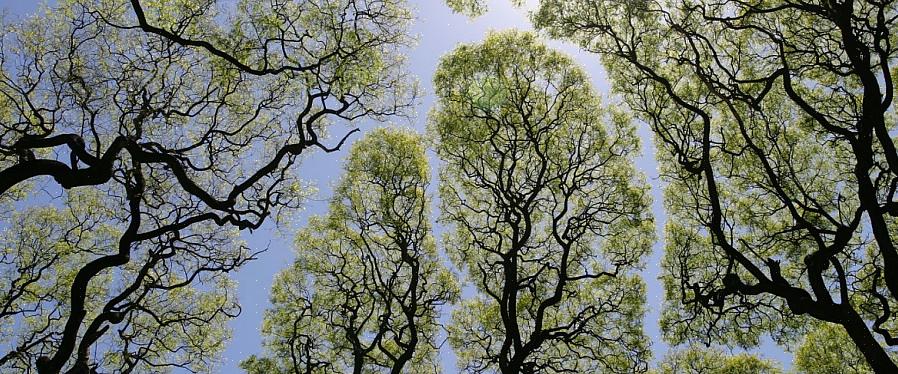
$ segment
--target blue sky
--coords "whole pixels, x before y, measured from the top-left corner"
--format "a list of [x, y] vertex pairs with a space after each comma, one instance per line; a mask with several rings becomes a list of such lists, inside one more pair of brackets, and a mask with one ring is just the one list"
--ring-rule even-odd
[[[225, 352], [222, 373], [240, 372], [237, 363], [250, 355], [261, 353], [261, 336], [259, 332], [264, 311], [269, 306], [268, 297], [270, 286], [274, 275], [289, 264], [294, 257], [291, 241], [292, 232], [303, 224], [309, 215], [324, 214], [332, 186], [340, 176], [345, 150], [334, 154], [317, 154], [308, 158], [301, 167], [311, 183], [318, 186], [318, 192], [291, 224], [275, 229], [272, 224], [244, 237], [254, 249], [269, 248], [257, 260], [248, 264], [236, 274], [239, 296], [242, 306], [242, 314], [230, 323], [233, 330], [233, 339]], [[480, 42], [489, 30], [519, 29], [531, 30], [526, 9], [512, 8], [507, 0], [493, 0], [489, 2], [490, 12], [473, 20], [453, 13], [439, 0], [408, 0], [418, 18], [411, 31], [418, 36], [417, 46], [411, 49], [408, 56], [411, 73], [417, 77], [425, 93], [417, 108], [417, 115], [412, 120], [398, 123], [424, 132], [427, 114], [434, 101], [431, 84], [432, 76], [440, 57], [462, 43]], [[639, 124], [639, 132], [644, 153], [636, 162], [652, 187], [654, 213], [659, 239], [642, 275], [648, 287], [647, 304], [648, 312], [645, 317], [645, 332], [650, 339], [655, 358], [660, 358], [668, 348], [661, 338], [660, 330], [657, 322], [663, 299], [663, 291], [657, 278], [663, 245], [662, 229], [666, 218], [662, 206], [660, 182], [658, 178], [650, 132], [644, 124]], [[579, 51], [574, 45], [548, 40], [549, 45], [570, 55], [589, 73], [595, 89], [608, 101], [609, 86], [597, 56]], [[13, 20], [34, 10], [37, 2], [30, 0], [0, 0], [0, 7], [9, 10], [8, 19]], [[790, 357], [767, 341], [758, 351], [765, 357], [779, 359], [786, 366], [790, 366]], [[446, 343], [440, 355], [446, 373], [456, 372], [454, 356]], [[376, 123], [359, 123], [362, 130], [381, 125]], [[442, 229], [438, 225], [436, 234], [438, 238]], [[432, 165], [436, 162], [431, 155]]]

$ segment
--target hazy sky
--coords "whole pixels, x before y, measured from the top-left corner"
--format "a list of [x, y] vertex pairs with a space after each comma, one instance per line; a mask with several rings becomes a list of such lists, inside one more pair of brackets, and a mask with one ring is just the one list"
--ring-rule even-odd
[[[331, 189], [339, 176], [345, 151], [332, 154], [310, 156], [299, 168], [310, 182], [318, 186], [318, 192], [303, 212], [298, 214], [294, 222], [276, 230], [270, 225], [266, 228], [244, 236], [254, 249], [269, 248], [255, 261], [251, 262], [236, 274], [239, 296], [242, 306], [242, 314], [230, 323], [233, 330], [233, 338], [224, 355], [223, 373], [239, 372], [238, 362], [250, 355], [261, 353], [261, 336], [259, 332], [265, 308], [269, 306], [268, 299], [270, 286], [274, 275], [289, 265], [293, 258], [292, 232], [303, 224], [309, 215], [324, 214]], [[507, 0], [490, 0], [490, 12], [474, 20], [453, 13], [439, 0], [408, 0], [418, 17], [411, 31], [418, 36], [418, 45], [409, 51], [408, 58], [411, 72], [417, 77], [424, 92], [417, 109], [417, 117], [409, 121], [400, 121], [397, 125], [410, 126], [420, 132], [424, 131], [427, 114], [433, 103], [431, 79], [440, 57], [461, 43], [479, 42], [489, 30], [520, 29], [531, 30], [526, 10], [510, 7]], [[655, 359], [661, 358], [668, 347], [662, 341], [657, 321], [664, 296], [658, 277], [663, 244], [662, 230], [666, 217], [661, 205], [661, 187], [658, 178], [650, 132], [644, 124], [639, 124], [639, 134], [642, 142], [643, 154], [637, 161], [637, 167], [645, 174], [652, 187], [654, 215], [659, 239], [642, 275], [648, 289], [645, 331], [651, 341]], [[551, 41], [547, 44], [568, 53], [589, 73], [595, 89], [608, 101], [608, 82], [596, 56], [581, 52], [573, 45]], [[0, 7], [8, 10], [8, 19], [13, 20], [33, 11], [38, 2], [31, 0], [0, 0]], [[764, 357], [779, 359], [786, 367], [790, 366], [790, 357], [767, 341], [759, 351]], [[440, 353], [445, 373], [456, 373], [454, 356], [446, 343]], [[362, 130], [379, 125], [376, 123], [359, 123]], [[436, 226], [436, 237], [440, 237], [442, 227]], [[431, 154], [431, 165], [435, 167], [435, 160]]]

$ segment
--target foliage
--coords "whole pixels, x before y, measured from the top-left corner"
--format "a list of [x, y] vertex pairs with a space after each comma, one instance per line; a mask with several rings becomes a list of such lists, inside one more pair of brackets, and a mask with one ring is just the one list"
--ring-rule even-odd
[[641, 326], [645, 286], [631, 271], [639, 269], [654, 240], [647, 185], [630, 163], [639, 146], [627, 117], [602, 107], [584, 72], [565, 56], [546, 47], [531, 34], [512, 31], [489, 34], [483, 43], [460, 46], [442, 59], [434, 79], [438, 102], [429, 118], [438, 156], [445, 162], [440, 172], [441, 219], [451, 228], [444, 245], [454, 264], [466, 271], [477, 292], [455, 310], [449, 338], [464, 369], [471, 372], [622, 372], [645, 371], [649, 354]]
[[[106, 301], [125, 295], [127, 308], [114, 311], [120, 320], [118, 333], [97, 336], [99, 349], [94, 353], [98, 366], [117, 371], [140, 370], [176, 365], [214, 368], [214, 359], [223, 350], [230, 333], [224, 326], [228, 318], [239, 313], [233, 284], [222, 272], [213, 272], [216, 259], [202, 257], [199, 253], [240, 262], [249, 257], [246, 249], [233, 231], [217, 233], [206, 226], [180, 238], [180, 242], [148, 248], [143, 256], [114, 274], [106, 273], [92, 279], [86, 294], [87, 319], [99, 320], [101, 313], [111, 309]], [[29, 372], [41, 352], [52, 350], [58, 342], [56, 334], [64, 328], [69, 287], [80, 266], [98, 253], [113, 251], [121, 231], [112, 223], [115, 210], [102, 205], [103, 196], [95, 190], [81, 190], [66, 196], [63, 207], [34, 207], [12, 215], [10, 224], [0, 236], [0, 266], [0, 307], [0, 345], [12, 347], [0, 357], [2, 372]], [[132, 279], [142, 280], [137, 286], [126, 282]], [[188, 244], [190, 249], [178, 250], [177, 246]], [[195, 284], [202, 284], [209, 289], [198, 288]], [[128, 293], [127, 287], [137, 288]], [[197, 277], [195, 282], [185, 281]]]
[[863, 356], [851, 341], [845, 330], [836, 324], [822, 323], [813, 328], [803, 339], [795, 353], [794, 365], [796, 373], [807, 374], [869, 374], [873, 373], [872, 369], [867, 365]]
[[655, 134], [668, 214], [663, 278], [667, 299], [661, 326], [672, 343], [699, 342], [752, 347], [767, 333], [789, 347], [818, 320], [840, 325], [876, 372], [898, 372], [889, 353], [898, 342], [895, 329], [898, 292], [898, 252], [894, 244], [898, 159], [892, 137], [895, 127], [894, 92], [898, 11], [892, 1], [795, 2], [791, 1], [607, 1], [543, 0], [533, 18], [537, 27], [556, 37], [566, 38], [601, 56], [615, 90]]
[[327, 216], [311, 218], [307, 227], [296, 238], [297, 259], [292, 267], [279, 274], [272, 289], [272, 309], [266, 313], [263, 330], [266, 337], [266, 346], [273, 358], [252, 357], [241, 365], [250, 373], [408, 372], [421, 373], [436, 372], [438, 368], [436, 338], [439, 328], [437, 306], [456, 300], [458, 289], [452, 274], [440, 264], [431, 230], [429, 203], [426, 194], [430, 171], [420, 136], [405, 130], [376, 129], [353, 146], [346, 164], [346, 173], [338, 185]]
[[[296, 167], [302, 154], [336, 149], [343, 141], [326, 146], [325, 133], [336, 123], [350, 124], [361, 118], [383, 119], [406, 113], [415, 90], [405, 73], [399, 51], [408, 45], [409, 12], [402, 0], [325, 0], [310, 2], [248, 1], [63, 0], [33, 18], [2, 26], [0, 45], [0, 226], [3, 230], [0, 294], [5, 308], [0, 316], [0, 372], [155, 372], [177, 368], [212, 372], [228, 332], [225, 321], [239, 311], [227, 274], [254, 257], [237, 237], [239, 230], [259, 228], [267, 218], [300, 205], [307, 194]], [[17, 205], [34, 207], [17, 213]]]
[[454, 11], [465, 15], [471, 17], [475, 17], [483, 14], [487, 10], [486, 5], [483, 0], [445, 0], [447, 6], [451, 8]]
[[[444, 0], [446, 5], [455, 12], [473, 18], [482, 15], [488, 11], [487, 0]], [[525, 0], [509, 0], [513, 5], [522, 6]]]
[[661, 361], [656, 372], [660, 374], [783, 374], [782, 370], [771, 361], [762, 359], [746, 353], [729, 355], [718, 349], [695, 346], [674, 350], [668, 353]]

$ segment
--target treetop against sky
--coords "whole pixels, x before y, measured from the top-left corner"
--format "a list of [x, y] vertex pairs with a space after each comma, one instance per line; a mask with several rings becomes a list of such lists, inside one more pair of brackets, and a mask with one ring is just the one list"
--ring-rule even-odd
[[410, 372], [895, 373], [897, 258], [894, 240], [898, 160], [893, 140], [898, 6], [893, 1], [794, 2], [561, 0], [408, 2], [401, 0], [239, 1], [65, 0], [41, 6], [5, 1], [0, 47], [0, 372], [71, 373], [112, 372]]

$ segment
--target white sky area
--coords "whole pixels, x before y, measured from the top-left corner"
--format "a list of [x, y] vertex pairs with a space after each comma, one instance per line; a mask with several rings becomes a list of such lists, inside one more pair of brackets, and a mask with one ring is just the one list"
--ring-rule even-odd
[[[249, 263], [235, 275], [243, 314], [230, 322], [233, 332], [233, 338], [224, 354], [222, 373], [240, 373], [239, 362], [252, 354], [262, 354], [262, 337], [260, 331], [265, 309], [270, 306], [268, 299], [271, 284], [276, 273], [289, 266], [293, 259], [292, 234], [312, 215], [325, 214], [332, 189], [341, 175], [343, 159], [352, 141], [339, 152], [330, 154], [316, 154], [307, 158], [299, 168], [308, 182], [316, 186], [318, 190], [304, 210], [295, 215], [294, 219], [278, 228], [271, 224], [253, 233], [245, 233], [244, 237], [254, 250], [268, 248], [257, 260]], [[418, 17], [411, 30], [418, 38], [418, 44], [407, 52], [410, 71], [419, 80], [423, 93], [416, 110], [417, 116], [409, 121], [399, 120], [397, 125], [409, 126], [422, 133], [426, 127], [427, 115], [434, 102], [432, 77], [441, 56], [449, 52], [461, 43], [480, 42], [489, 31], [511, 29], [532, 30], [526, 10], [512, 7], [507, 0], [490, 0], [488, 13], [473, 20], [461, 15], [454, 14], [439, 0], [407, 0]], [[663, 229], [666, 219], [662, 205], [661, 190], [650, 132], [646, 124], [638, 124], [643, 154], [635, 162], [652, 187], [653, 203], [652, 207], [659, 239], [641, 274], [647, 286], [647, 308], [644, 329], [650, 340], [655, 363], [669, 348], [662, 340], [658, 322], [663, 301], [663, 289], [658, 277], [660, 273], [659, 265], [663, 249]], [[605, 104], [615, 101], [609, 95], [609, 85], [600, 64], [598, 56], [580, 51], [572, 44], [547, 40], [548, 45], [569, 55], [590, 74], [594, 89], [603, 97]], [[32, 12], [41, 3], [53, 3], [28, 0], [0, 0], [0, 8], [7, 11], [6, 20], [13, 21]], [[778, 360], [788, 369], [791, 365], [791, 356], [767, 340], [755, 352], [764, 357]], [[454, 354], [447, 343], [442, 346], [440, 357], [444, 373], [457, 373]], [[383, 124], [362, 121], [356, 125], [364, 131]], [[436, 183], [431, 183], [434, 216], [439, 213], [436, 204]], [[431, 152], [429, 159], [434, 172], [432, 181], [436, 181], [436, 160]], [[444, 228], [436, 224], [435, 236], [440, 239]], [[335, 127], [330, 132], [336, 136], [341, 135], [343, 128]], [[444, 308], [442, 321], [448, 322], [449, 308]], [[351, 140], [357, 140], [363, 136], [355, 133]], [[527, 0], [531, 8], [536, 0]], [[471, 295], [470, 287], [464, 294]]]

